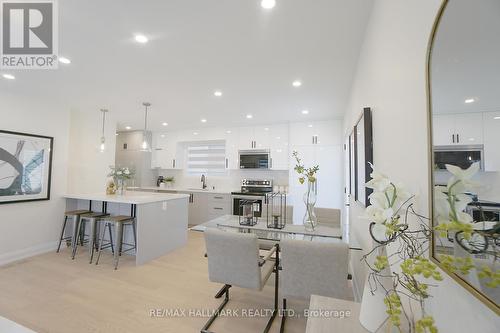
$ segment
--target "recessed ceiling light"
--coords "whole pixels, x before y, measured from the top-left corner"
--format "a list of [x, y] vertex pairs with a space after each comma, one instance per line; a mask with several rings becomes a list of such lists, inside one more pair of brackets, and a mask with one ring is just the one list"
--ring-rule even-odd
[[468, 98], [470, 99], [466, 99], [465, 102], [465, 103], [469, 104], [474, 102], [476, 100], [473, 98]]
[[309, 114], [309, 111], [307, 110], [302, 110], [301, 113], [305, 115]]
[[246, 117], [248, 119], [252, 119], [253, 117], [253, 115], [251, 114], [247, 114]]
[[132, 128], [130, 126], [126, 126], [125, 128], [126, 130], [130, 130]]
[[497, 116], [493, 118], [496, 120], [500, 120], [500, 116]]
[[233, 132], [229, 130], [226, 131], [227, 134], [231, 134]]
[[64, 64], [70, 64], [71, 62], [71, 60], [65, 57], [60, 57], [58, 58], [59, 62], [60, 62]]
[[314, 126], [311, 124], [309, 124], [308, 127], [311, 128]]
[[214, 96], [219, 97], [223, 96], [222, 95], [222, 92], [218, 90], [214, 92]]
[[278, 136], [278, 137], [275, 138], [278, 140], [280, 140], [282, 138]]
[[198, 132], [193, 132], [193, 135], [198, 135]]
[[15, 79], [15, 76], [10, 74], [3, 74], [2, 76], [6, 79], [12, 80]]
[[262, 0], [261, 3], [261, 7], [267, 9], [271, 9], [275, 7], [276, 3], [276, 1], [274, 0]]
[[293, 81], [292, 85], [295, 87], [299, 87], [303, 84], [302, 83], [300, 80], [297, 80]]
[[202, 123], [206, 123], [207, 121], [208, 120], [204, 118], [202, 119], [201, 120]]
[[142, 43], [143, 44], [148, 42], [150, 40], [147, 37], [141, 34], [137, 34], [136, 36], [135, 34], [135, 41], [139, 43]]
[[168, 123], [167, 122], [163, 122], [162, 125], [163, 126], [168, 126]]
[[161, 138], [165, 138], [165, 135], [163, 134], [160, 135]]
[[120, 133], [115, 133], [116, 136], [120, 135], [118, 134]]
[[267, 127], [263, 129], [266, 131], [269, 131], [269, 128]]

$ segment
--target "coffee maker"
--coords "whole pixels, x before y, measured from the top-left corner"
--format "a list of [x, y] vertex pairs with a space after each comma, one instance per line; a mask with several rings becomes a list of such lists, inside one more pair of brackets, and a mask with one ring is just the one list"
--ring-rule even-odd
[[157, 179], [157, 187], [159, 187], [161, 183], [165, 182], [164, 181], [164, 177], [163, 176], [159, 176]]

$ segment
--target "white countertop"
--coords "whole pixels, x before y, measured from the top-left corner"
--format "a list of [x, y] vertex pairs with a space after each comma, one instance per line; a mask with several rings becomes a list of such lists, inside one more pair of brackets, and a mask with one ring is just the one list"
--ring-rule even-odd
[[64, 194], [63, 197], [69, 199], [89, 200], [98, 201], [104, 201], [113, 203], [136, 204], [145, 204], [157, 202], [161, 202], [182, 199], [190, 197], [188, 194], [155, 193], [149, 192], [129, 191], [122, 195], [109, 195], [102, 193], [74, 194]]
[[202, 190], [204, 189], [187, 188], [169, 187], [147, 186], [143, 186], [139, 187], [135, 187], [137, 188], [132, 187], [128, 189], [134, 191], [139, 191], [143, 190], [150, 191], [155, 190], [153, 191], [168, 192], [192, 192], [200, 193], [223, 194], [231, 194], [231, 192], [237, 191], [239, 190], [217, 189], [208, 189]]

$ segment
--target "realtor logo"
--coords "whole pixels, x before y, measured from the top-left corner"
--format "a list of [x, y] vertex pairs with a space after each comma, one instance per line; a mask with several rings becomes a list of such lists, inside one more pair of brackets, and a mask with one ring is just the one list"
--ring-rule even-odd
[[53, 0], [40, 0], [36, 1], [24, 0], [0, 0], [1, 10], [1, 69], [53, 69], [57, 68], [57, 19], [56, 2]]

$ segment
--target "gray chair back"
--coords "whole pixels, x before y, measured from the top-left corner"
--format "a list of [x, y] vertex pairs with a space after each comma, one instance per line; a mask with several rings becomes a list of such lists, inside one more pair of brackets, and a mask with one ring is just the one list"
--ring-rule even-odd
[[261, 270], [259, 266], [259, 251], [257, 237], [255, 234], [244, 234], [222, 231], [215, 228], [207, 228], [204, 233], [208, 260], [209, 279], [213, 282], [257, 290], [262, 290]]
[[293, 297], [308, 299], [312, 294], [350, 300], [352, 299], [352, 291], [349, 287], [347, 278], [348, 274], [349, 248], [348, 244], [343, 242], [333, 243], [325, 243], [297, 240], [283, 240], [281, 243], [281, 260], [282, 272], [280, 276], [282, 298]]
[[318, 219], [318, 224], [328, 226], [332, 227], [339, 228], [341, 227], [341, 211], [340, 209], [330, 208], [315, 208], [314, 210], [316, 215]]

